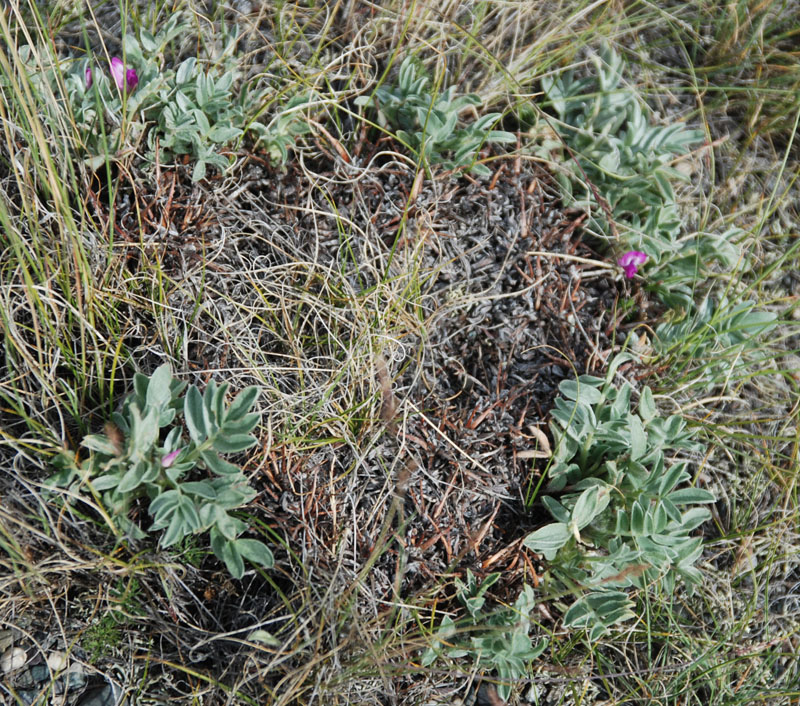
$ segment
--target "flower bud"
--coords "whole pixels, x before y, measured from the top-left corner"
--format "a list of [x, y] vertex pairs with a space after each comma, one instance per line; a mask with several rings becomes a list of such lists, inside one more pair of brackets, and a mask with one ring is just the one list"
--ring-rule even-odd
[[177, 457], [181, 452], [183, 448], [179, 448], [163, 456], [161, 460], [161, 464], [163, 468], [169, 468], [174, 462]]

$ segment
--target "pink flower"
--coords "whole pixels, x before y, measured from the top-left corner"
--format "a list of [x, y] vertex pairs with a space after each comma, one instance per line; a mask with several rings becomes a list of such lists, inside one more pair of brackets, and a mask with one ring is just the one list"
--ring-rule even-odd
[[92, 70], [90, 66], [87, 65], [85, 72], [85, 85], [87, 90], [92, 87], [93, 79]]
[[183, 448], [179, 448], [163, 456], [161, 460], [161, 464], [163, 468], [169, 468], [174, 462], [177, 457], [181, 452]]
[[618, 263], [623, 269], [627, 278], [633, 278], [637, 271], [637, 267], [645, 263], [648, 257], [645, 253], [638, 251], [628, 251], [623, 256], [618, 259]]
[[138, 84], [138, 77], [137, 73], [135, 69], [128, 69], [126, 73], [126, 79], [128, 90], [133, 91]]
[[110, 70], [117, 87], [121, 90], [129, 92], [133, 90], [138, 85], [138, 76], [135, 69], [126, 69], [122, 60], [114, 56], [111, 60]]

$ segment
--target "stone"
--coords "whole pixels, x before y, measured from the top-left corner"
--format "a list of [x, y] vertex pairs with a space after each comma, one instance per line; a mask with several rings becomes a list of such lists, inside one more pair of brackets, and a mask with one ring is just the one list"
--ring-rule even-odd
[[27, 656], [26, 651], [18, 647], [14, 647], [6, 650], [0, 657], [0, 669], [2, 672], [7, 674], [16, 670], [24, 666], [27, 660]]
[[68, 658], [65, 652], [56, 650], [49, 654], [46, 661], [49, 668], [56, 673], [63, 671], [66, 667], [68, 663]]

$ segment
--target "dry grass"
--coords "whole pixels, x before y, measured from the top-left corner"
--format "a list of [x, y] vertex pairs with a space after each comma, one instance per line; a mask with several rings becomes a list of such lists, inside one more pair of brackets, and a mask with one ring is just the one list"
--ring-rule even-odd
[[[703, 378], [711, 362], [727, 359], [707, 332], [702, 356], [679, 348], [653, 364], [662, 402], [684, 412], [710, 444], [696, 471], [718, 496], [703, 563], [705, 583], [694, 596], [640, 594], [641, 619], [593, 644], [560, 626], [561, 598], [542, 594], [536, 634], [552, 643], [512, 695], [512, 703], [576, 704], [780, 704], [798, 698], [797, 432], [796, 297], [796, 80], [791, 3], [737, 4], [738, 22], [725, 24], [709, 6], [553, 2], [411, 2], [238, 4], [206, 13], [192, 3], [180, 4], [195, 28], [176, 45], [175, 59], [212, 47], [222, 23], [238, 25], [241, 77], [274, 90], [259, 109], [271, 116], [295, 93], [312, 90], [311, 127], [281, 169], [243, 142], [230, 172], [192, 184], [191, 165], [167, 164], [148, 170], [136, 152], [121, 154], [95, 174], [73, 156], [74, 128], [56, 93], [35, 88], [23, 72], [18, 46], [29, 44], [45, 64], [57, 53], [82, 47], [81, 22], [63, 5], [47, 6], [34, 23], [32, 7], [13, 6], [0, 21], [7, 45], [0, 55], [0, 226], [0, 640], [8, 628], [34, 665], [58, 648], [87, 676], [70, 695], [108, 683], [134, 703], [425, 704], [495, 696], [491, 674], [462, 659], [422, 667], [419, 660], [443, 614], [458, 614], [453, 581], [467, 570], [504, 573], [491, 594], [493, 604], [512, 604], [523, 581], [538, 585], [543, 569], [519, 540], [541, 520], [525, 508], [525, 492], [538, 465], [524, 454], [540, 442], [526, 424], [544, 424], [560, 379], [601, 367], [637, 323], [656, 324], [657, 307], [595, 264], [605, 256], [580, 241], [581, 214], [562, 211], [547, 159], [530, 156], [551, 127], [537, 116], [540, 77], [569, 64], [579, 67], [603, 37], [627, 52], [638, 89], [664, 114], [702, 122], [717, 148], [696, 155], [694, 184], [680, 195], [690, 229], [719, 232], [734, 224], [744, 229], [746, 264], [700, 285], [786, 314], [781, 332], [757, 348], [761, 358], [735, 374]], [[261, 445], [239, 460], [260, 495], [245, 515], [254, 532], [276, 549], [276, 567], [232, 582], [200, 541], [165, 552], [147, 542], [115, 539], [93, 499], [63, 507], [42, 489], [54, 454], [99, 429], [130, 388], [133, 371], [151, 372], [162, 362], [201, 387], [209, 379], [263, 387]], [[387, 81], [407, 52], [419, 56], [438, 87], [455, 81], [519, 131], [519, 148], [483, 155], [495, 176], [487, 182], [425, 170], [356, 108], [352, 100]], [[95, 50], [117, 53], [122, 24], [157, 27], [172, 7], [96, 7], [82, 19]], [[23, 687], [9, 679], [0, 686], [4, 699], [19, 704]], [[662, 45], [661, 27], [682, 39], [676, 50]], [[42, 681], [41, 704], [55, 674]]]

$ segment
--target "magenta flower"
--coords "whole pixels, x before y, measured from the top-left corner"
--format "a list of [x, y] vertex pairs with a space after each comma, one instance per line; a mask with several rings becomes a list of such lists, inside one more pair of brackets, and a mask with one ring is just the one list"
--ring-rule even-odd
[[114, 57], [111, 60], [110, 70], [113, 78], [118, 88], [123, 91], [131, 92], [138, 85], [138, 76], [135, 70], [131, 68], [127, 69], [121, 59]]
[[128, 69], [126, 73], [126, 81], [129, 92], [130, 91], [134, 90], [138, 84], [138, 77], [137, 73], [135, 69]]
[[92, 87], [93, 79], [92, 70], [90, 66], [87, 65], [85, 72], [85, 85], [87, 90]]
[[183, 448], [179, 448], [163, 456], [161, 460], [161, 464], [163, 468], [169, 468], [174, 462], [177, 457], [181, 452]]
[[618, 259], [618, 263], [623, 269], [627, 278], [633, 278], [637, 271], [638, 266], [644, 264], [648, 258], [647, 254], [639, 251], [628, 251], [623, 256]]

